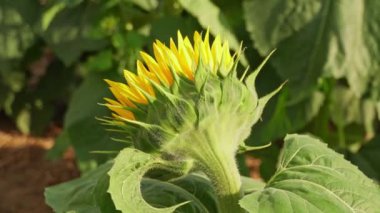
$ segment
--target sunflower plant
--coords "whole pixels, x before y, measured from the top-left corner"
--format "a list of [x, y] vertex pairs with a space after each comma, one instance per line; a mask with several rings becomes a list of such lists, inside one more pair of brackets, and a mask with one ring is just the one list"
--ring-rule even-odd
[[111, 110], [111, 116], [99, 119], [108, 129], [122, 135], [117, 141], [125, 144], [125, 148], [118, 153], [115, 159], [76, 180], [46, 189], [47, 202], [56, 212], [122, 212], [131, 213], [149, 212], [153, 213], [180, 212], [212, 212], [228, 213], [251, 212], [303, 212], [306, 208], [311, 212], [376, 212], [380, 207], [380, 192], [378, 186], [362, 174], [358, 169], [317, 139], [303, 135], [288, 135], [285, 139], [284, 148], [278, 164], [278, 169], [274, 176], [266, 183], [240, 176], [235, 157], [238, 154], [266, 147], [250, 147], [244, 144], [244, 140], [251, 134], [252, 127], [260, 118], [266, 104], [281, 88], [259, 98], [255, 88], [256, 77], [267, 59], [254, 71], [247, 75], [249, 68], [239, 77], [237, 71], [241, 50], [231, 54], [228, 43], [218, 35], [210, 42], [210, 36], [208, 31], [203, 34], [195, 32], [192, 40], [178, 32], [177, 43], [172, 38], [168, 46], [158, 40], [153, 43], [153, 56], [141, 51], [141, 60], [137, 61], [136, 72], [124, 71], [125, 83], [106, 80], [114, 97], [105, 99], [104, 105]]

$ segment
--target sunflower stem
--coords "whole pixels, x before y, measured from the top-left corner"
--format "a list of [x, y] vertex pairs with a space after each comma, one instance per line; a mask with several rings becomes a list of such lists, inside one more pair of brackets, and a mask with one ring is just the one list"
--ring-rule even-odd
[[243, 211], [239, 205], [239, 201], [242, 197], [241, 184], [241, 180], [240, 176], [235, 159], [234, 153], [224, 153], [223, 150], [219, 150], [209, 149], [207, 155], [206, 161], [202, 161], [200, 165], [202, 169], [210, 179], [216, 191], [218, 198], [219, 213], [239, 213]]

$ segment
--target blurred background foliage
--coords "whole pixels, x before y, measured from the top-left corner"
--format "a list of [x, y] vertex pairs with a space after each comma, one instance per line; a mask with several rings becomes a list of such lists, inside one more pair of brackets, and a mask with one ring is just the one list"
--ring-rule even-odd
[[82, 171], [90, 170], [116, 154], [124, 145], [113, 141], [113, 133], [107, 132], [95, 118], [110, 114], [106, 108], [98, 104], [103, 102], [103, 97], [111, 97], [103, 78], [121, 80], [122, 69], [135, 70], [135, 64], [141, 50], [152, 52], [152, 43], [156, 38], [167, 44], [170, 37], [176, 37], [177, 29], [191, 38], [194, 30], [204, 30], [208, 28], [213, 35], [220, 34], [229, 42], [233, 51], [240, 47], [240, 40], [245, 48], [244, 56], [241, 61], [241, 72], [244, 66], [256, 67], [271, 50], [277, 49], [258, 79], [258, 92], [262, 95], [272, 90], [283, 82], [288, 81], [287, 86], [268, 105], [260, 122], [253, 129], [247, 144], [260, 145], [273, 141], [272, 147], [249, 154], [262, 159], [261, 174], [264, 180], [273, 174], [283, 138], [287, 132], [309, 133], [315, 135], [343, 154], [370, 177], [380, 180], [380, 165], [375, 159], [380, 153], [380, 60], [380, 2], [375, 0], [361, 1], [337, 0], [278, 1], [240, 0], [234, 1], [220, 0], [40, 0], [1, 0], [0, 7], [0, 111], [12, 119], [22, 133], [29, 134], [42, 134], [52, 122], [63, 125], [63, 130], [49, 154], [49, 158], [58, 158], [70, 145], [75, 149], [78, 165]]

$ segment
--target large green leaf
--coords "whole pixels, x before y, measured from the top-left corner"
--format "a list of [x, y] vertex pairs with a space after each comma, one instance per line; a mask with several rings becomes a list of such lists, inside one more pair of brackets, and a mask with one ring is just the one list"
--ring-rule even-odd
[[119, 153], [113, 166], [109, 173], [110, 179], [109, 191], [117, 209], [127, 213], [132, 212], [163, 213], [174, 212], [208, 212], [207, 208], [203, 206], [203, 204], [189, 192], [173, 184], [154, 180], [150, 180], [150, 188], [144, 183], [141, 184], [143, 177], [146, 172], [155, 168], [170, 168], [181, 172], [182, 170], [187, 171], [189, 168], [187, 164], [182, 162], [166, 161], [154, 155], [148, 154], [138, 150], [130, 148], [126, 148]]
[[86, 51], [93, 51], [102, 49], [108, 43], [104, 40], [104, 36], [97, 27], [102, 14], [104, 11], [104, 6], [97, 2], [85, 1], [73, 7], [69, 7], [70, 2], [54, 4], [51, 9], [46, 11], [42, 25], [47, 29], [42, 29], [42, 36], [55, 53], [66, 65], [70, 65], [80, 58], [82, 53]]
[[244, 193], [245, 194], [249, 194], [255, 191], [261, 190], [265, 187], [265, 183], [260, 180], [257, 180], [250, 177], [241, 176], [242, 183], [242, 187], [241, 187]]
[[[10, 1], [6, 0], [0, 6], [0, 61], [3, 59], [21, 58], [25, 50], [32, 45], [35, 38], [32, 30], [30, 26], [24, 22], [23, 17], [22, 11], [19, 11], [12, 7], [14, 3]], [[34, 11], [35, 8], [30, 8], [30, 11]]]
[[88, 173], [82, 177], [71, 181], [47, 188], [45, 192], [46, 203], [57, 213], [73, 212], [80, 213], [85, 213], [90, 212], [94, 213], [117, 212], [109, 195], [107, 192], [109, 178], [107, 174], [112, 165], [111, 163], [107, 163]]
[[[103, 79], [114, 79], [117, 74], [107, 73], [92, 73], [86, 77], [86, 78], [79, 88], [76, 90], [71, 99], [69, 107], [65, 117], [64, 130], [63, 134], [66, 136], [60, 138], [58, 142], [53, 149], [52, 154], [56, 151], [57, 154], [59, 154], [58, 150], [63, 150], [60, 143], [67, 144], [71, 144], [74, 148], [76, 153], [76, 157], [82, 170], [90, 169], [98, 163], [102, 163], [109, 159], [110, 155], [92, 153], [92, 151], [117, 151], [126, 146], [126, 144], [118, 143], [111, 140], [111, 133], [105, 130], [105, 126], [101, 125], [100, 121], [96, 120], [96, 117], [107, 116], [109, 113], [106, 107], [98, 104], [104, 102], [102, 98], [111, 96], [107, 86]], [[68, 142], [64, 140], [69, 140]]]
[[[214, 188], [213, 188], [211, 183], [209, 179], [205, 176], [200, 174], [191, 174], [183, 177], [172, 180], [170, 182], [184, 189], [193, 195], [202, 202], [202, 204], [209, 210], [207, 211], [211, 213], [215, 212], [218, 212], [218, 208], [217, 199]], [[249, 186], [246, 187], [249, 188]]]
[[186, 0], [179, 0], [180, 4], [191, 14], [198, 19], [199, 23], [205, 28], [209, 28], [214, 35], [218, 34], [222, 35], [223, 38], [228, 40], [231, 46], [235, 50], [239, 49], [239, 44], [238, 40], [235, 36], [229, 23], [227, 19], [223, 13], [212, 1], [208, 0], [194, 0], [190, 1]]
[[0, 5], [0, 110], [4, 109], [8, 116], [12, 114], [11, 104], [13, 103], [15, 93], [19, 92], [23, 87], [25, 83], [25, 78], [26, 76], [21, 67], [21, 60], [26, 51], [33, 43], [35, 39], [32, 29], [23, 19], [23, 15], [21, 10], [17, 10], [14, 6], [29, 5], [29, 14], [35, 11], [34, 3], [26, 2], [16, 2], [8, 0], [3, 0]]
[[194, 31], [200, 27], [195, 18], [191, 17], [184, 17], [171, 15], [167, 15], [159, 18], [151, 22], [151, 28], [149, 40], [153, 41], [147, 43], [151, 43], [155, 41], [156, 39], [161, 41], [165, 43], [169, 43], [169, 39], [170, 37], [175, 38], [177, 37], [177, 31], [180, 30], [182, 34], [192, 38]]
[[158, 1], [156, 0], [127, 0], [137, 5], [143, 9], [149, 11], [151, 11], [157, 8], [158, 6]]
[[379, 70], [379, 51], [378, 47], [380, 28], [376, 26], [380, 25], [380, 17], [378, 11], [380, 2], [375, 0], [360, 1], [340, 0], [324, 0], [292, 1], [270, 0], [264, 2], [257, 0], [246, 0], [244, 4], [246, 24], [256, 47], [262, 55], [267, 55], [273, 48], [279, 48], [271, 61], [283, 79], [290, 79], [289, 84], [294, 100], [298, 101], [307, 96], [315, 89], [318, 79], [324, 74], [338, 78], [346, 77], [350, 86], [358, 97], [363, 94], [372, 78]]
[[[357, 98], [354, 92], [348, 88], [343, 86], [335, 86], [332, 91], [330, 99], [329, 108], [332, 122], [339, 127], [343, 127], [348, 125], [352, 123], [363, 123], [362, 119], [363, 121], [367, 113], [367, 117], [371, 113], [369, 107], [363, 113], [361, 109], [361, 104], [364, 104], [364, 101]], [[374, 119], [369, 119], [371, 123]]]
[[[189, 201], [192, 201], [187, 205], [183, 205], [178, 207], [175, 211], [177, 213], [187, 213], [208, 212], [199, 199], [189, 192], [177, 186], [170, 183], [148, 178], [144, 178], [141, 183], [141, 190], [144, 200], [154, 207], [159, 208], [163, 208], [172, 206]], [[161, 210], [161, 212], [174, 212], [171, 210], [167, 209], [165, 210]], [[148, 212], [158, 212], [155, 210], [149, 210]], [[137, 209], [143, 212], [141, 207], [136, 208]], [[130, 212], [128, 211], [122, 211], [125, 212]]]
[[347, 161], [340, 155], [328, 148], [325, 144], [318, 140], [309, 136], [295, 135], [288, 135], [285, 139], [285, 145], [279, 161], [278, 169], [274, 176], [270, 179], [264, 189], [245, 196], [240, 202], [241, 206], [249, 212], [307, 212], [377, 212], [380, 208], [380, 191], [379, 186], [375, 184], [362, 173], [354, 166]]
[[[10, 114], [16, 121], [17, 127], [24, 133], [41, 134], [45, 132], [47, 127], [55, 116], [59, 113], [60, 107], [66, 103], [69, 95], [71, 94], [71, 88], [77, 84], [73, 81], [74, 77], [74, 73], [72, 69], [64, 67], [62, 63], [58, 61], [53, 61], [45, 68], [44, 75], [38, 77], [33, 75], [28, 78], [28, 82], [33, 82], [33, 88], [30, 86], [25, 86], [18, 92], [14, 95], [14, 99], [12, 105], [12, 113]], [[28, 51], [26, 55], [32, 55], [39, 51]], [[55, 79], [61, 79], [58, 81]]]

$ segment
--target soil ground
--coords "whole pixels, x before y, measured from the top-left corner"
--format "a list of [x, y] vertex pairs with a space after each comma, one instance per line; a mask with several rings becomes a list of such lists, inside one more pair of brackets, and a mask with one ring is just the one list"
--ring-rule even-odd
[[49, 161], [45, 159], [45, 152], [52, 147], [54, 143], [54, 139], [59, 130], [52, 128], [48, 131], [50, 134], [43, 137], [35, 137], [23, 135], [15, 130], [15, 128], [4, 125], [1, 121], [0, 130], [0, 213], [47, 213], [53, 211], [45, 204], [43, 195], [45, 187], [69, 180], [79, 176], [79, 173], [74, 160], [74, 151], [68, 150], [62, 159], [55, 161]]

